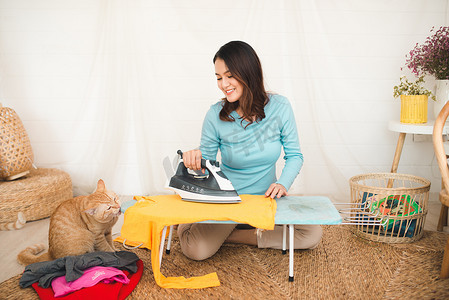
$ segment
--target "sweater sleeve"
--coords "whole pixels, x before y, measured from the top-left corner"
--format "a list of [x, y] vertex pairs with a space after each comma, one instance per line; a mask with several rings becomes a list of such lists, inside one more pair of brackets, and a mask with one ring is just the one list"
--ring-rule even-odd
[[303, 155], [300, 148], [299, 139], [293, 110], [289, 102], [287, 101], [281, 106], [284, 107], [278, 111], [283, 120], [281, 130], [281, 136], [280, 136], [284, 151], [284, 156], [285, 164], [280, 177], [276, 183], [282, 184], [288, 191], [302, 167], [303, 163]]
[[217, 155], [220, 143], [220, 138], [216, 127], [217, 125], [218, 113], [213, 105], [206, 114], [205, 118], [203, 122], [201, 138], [200, 147], [201, 152], [204, 159], [215, 160]]

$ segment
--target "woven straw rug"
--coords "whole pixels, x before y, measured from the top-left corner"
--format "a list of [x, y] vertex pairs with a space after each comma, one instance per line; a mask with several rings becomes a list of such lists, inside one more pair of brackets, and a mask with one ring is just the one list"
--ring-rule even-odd
[[[368, 241], [354, 235], [348, 226], [324, 226], [323, 240], [317, 248], [312, 250], [296, 250], [294, 254], [295, 260], [294, 282], [288, 282], [288, 255], [282, 255], [280, 250], [260, 249], [244, 245], [225, 244], [215, 256], [203, 262], [190, 261], [181, 254], [178, 242], [174, 238], [171, 255], [164, 255], [161, 272], [167, 276], [197, 276], [216, 271], [221, 282], [221, 286], [199, 290], [162, 289], [155, 284], [150, 265], [150, 251], [142, 249], [133, 250], [143, 261], [146, 267], [140, 282], [128, 299], [303, 299], [449, 299], [449, 279], [442, 280], [438, 278], [445, 244], [449, 236], [439, 232], [425, 232], [423, 238], [412, 244], [387, 244]], [[21, 289], [18, 284], [20, 276], [16, 276], [0, 284], [0, 299], [39, 299], [33, 288]]]

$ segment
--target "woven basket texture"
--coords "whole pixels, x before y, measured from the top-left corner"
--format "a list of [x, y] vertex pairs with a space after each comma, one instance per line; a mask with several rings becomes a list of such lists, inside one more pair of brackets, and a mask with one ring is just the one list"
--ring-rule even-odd
[[[390, 243], [410, 243], [418, 240], [422, 237], [425, 220], [428, 210], [428, 206], [430, 183], [427, 179], [412, 175], [393, 173], [371, 173], [354, 176], [350, 178], [351, 198], [351, 202], [353, 205], [353, 215], [357, 217], [354, 222], [359, 224], [352, 226], [354, 233], [359, 236], [372, 241]], [[372, 222], [376, 220], [380, 220], [383, 226], [363, 225], [363, 222]]]
[[0, 182], [0, 223], [7, 223], [15, 221], [19, 212], [23, 213], [27, 221], [31, 221], [49, 217], [58, 205], [62, 202], [73, 197], [71, 177], [66, 172], [57, 169], [43, 168], [32, 169], [28, 175], [14, 181]]
[[4, 179], [8, 180], [17, 178], [14, 175], [25, 174], [32, 168], [34, 159], [33, 153], [28, 135], [17, 113], [12, 108], [2, 107], [0, 104], [0, 179]]

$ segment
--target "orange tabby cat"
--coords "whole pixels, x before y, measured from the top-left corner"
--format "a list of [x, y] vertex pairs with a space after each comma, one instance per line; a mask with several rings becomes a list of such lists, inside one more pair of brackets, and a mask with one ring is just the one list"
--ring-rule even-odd
[[118, 196], [114, 192], [106, 190], [104, 182], [100, 179], [97, 184], [95, 192], [87, 196], [79, 196], [62, 202], [56, 209], [51, 216], [49, 230], [49, 251], [38, 256], [39, 252], [45, 249], [44, 245], [38, 244], [27, 248], [19, 253], [18, 258], [19, 263], [26, 265], [37, 262], [51, 260], [66, 256], [75, 255], [81, 255], [89, 252], [100, 251], [115, 251], [112, 240], [112, 228], [118, 219], [120, 212], [120, 204]]

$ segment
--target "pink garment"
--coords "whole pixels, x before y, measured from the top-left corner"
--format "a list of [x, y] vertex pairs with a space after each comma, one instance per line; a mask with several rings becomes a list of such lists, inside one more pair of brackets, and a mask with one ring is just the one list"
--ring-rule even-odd
[[52, 288], [54, 292], [54, 297], [60, 297], [81, 289], [85, 287], [90, 287], [95, 285], [101, 281], [105, 283], [110, 283], [116, 281], [124, 284], [128, 284], [130, 280], [125, 274], [125, 273], [118, 269], [117, 268], [109, 267], [96, 266], [85, 270], [83, 275], [75, 281], [69, 282], [66, 281], [65, 276], [55, 278], [52, 282]]

